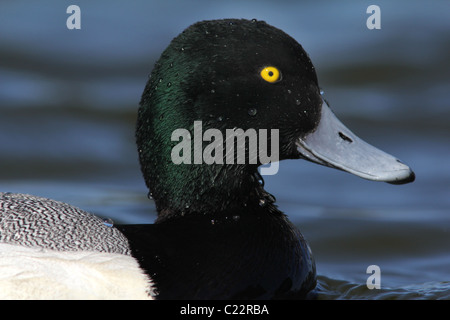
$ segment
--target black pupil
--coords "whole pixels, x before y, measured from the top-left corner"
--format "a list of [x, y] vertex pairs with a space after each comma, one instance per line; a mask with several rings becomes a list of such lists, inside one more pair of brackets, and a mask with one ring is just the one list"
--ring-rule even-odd
[[271, 77], [275, 74], [271, 71], [269, 71], [268, 75]]

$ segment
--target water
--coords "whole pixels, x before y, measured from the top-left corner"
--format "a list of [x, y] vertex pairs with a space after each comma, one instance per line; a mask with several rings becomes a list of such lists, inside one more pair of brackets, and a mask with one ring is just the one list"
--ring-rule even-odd
[[112, 219], [107, 218], [103, 220], [103, 224], [108, 227], [113, 227], [114, 225], [114, 223]]
[[[325, 97], [343, 122], [362, 138], [401, 159], [413, 168], [418, 179], [412, 184], [399, 186], [366, 181], [345, 173], [302, 161], [283, 161], [276, 176], [265, 177], [265, 187], [276, 196], [278, 205], [300, 229], [309, 241], [316, 260], [319, 278], [319, 299], [450, 299], [450, 293], [450, 147], [450, 86], [448, 53], [450, 49], [450, 4], [445, 1], [377, 1], [382, 13], [381, 30], [366, 29], [366, 9], [371, 3], [366, 1], [332, 2], [259, 1], [257, 5], [249, 1], [194, 2], [172, 1], [99, 2], [77, 1], [82, 13], [81, 30], [66, 30], [68, 1], [42, 1], [33, 4], [25, 1], [4, 2], [0, 3], [0, 190], [35, 194], [70, 203], [117, 223], [152, 223], [156, 216], [155, 208], [141, 177], [134, 140], [134, 130], [137, 106], [146, 80], [156, 59], [174, 36], [187, 26], [198, 20], [231, 17], [265, 20], [285, 31], [301, 42], [315, 64]], [[369, 290], [366, 285], [369, 265], [379, 265], [381, 273], [381, 289]]]

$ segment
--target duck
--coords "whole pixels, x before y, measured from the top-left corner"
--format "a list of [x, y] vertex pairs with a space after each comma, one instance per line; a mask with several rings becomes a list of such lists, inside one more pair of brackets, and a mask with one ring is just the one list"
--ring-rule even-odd
[[[142, 94], [137, 116], [136, 140], [141, 170], [151, 199], [156, 203], [157, 217], [153, 224], [109, 224], [97, 216], [65, 203], [37, 196], [7, 192], [0, 194], [0, 298], [113, 299], [154, 299], [158, 300], [187, 299], [305, 299], [315, 292], [317, 278], [315, 261], [310, 246], [300, 231], [278, 207], [274, 196], [265, 190], [262, 169], [286, 159], [300, 159], [347, 172], [365, 179], [403, 185], [414, 181], [415, 175], [408, 165], [360, 139], [338, 119], [321, 93], [315, 68], [308, 54], [296, 40], [281, 30], [261, 20], [233, 19], [197, 21], [174, 38], [156, 62]], [[237, 134], [234, 148], [224, 148], [225, 142], [229, 142], [227, 134], [239, 131], [249, 140], [239, 145]], [[272, 150], [272, 158], [261, 156], [264, 148]], [[256, 147], [252, 146], [251, 132], [260, 140]], [[244, 151], [244, 161], [238, 161], [238, 152]]]

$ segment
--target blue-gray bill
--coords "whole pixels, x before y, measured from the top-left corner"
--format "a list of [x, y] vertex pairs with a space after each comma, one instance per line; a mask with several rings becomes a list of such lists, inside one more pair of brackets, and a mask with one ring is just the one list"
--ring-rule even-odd
[[339, 120], [328, 106], [325, 100], [323, 100], [320, 121], [316, 129], [312, 132], [297, 140], [296, 144], [298, 150], [303, 157], [307, 160], [323, 165], [346, 171], [362, 178], [370, 180], [387, 182], [394, 184], [401, 184], [413, 182], [415, 178], [414, 172], [406, 165], [396, 158], [378, 149], [367, 143], [358, 137], [343, 124]]

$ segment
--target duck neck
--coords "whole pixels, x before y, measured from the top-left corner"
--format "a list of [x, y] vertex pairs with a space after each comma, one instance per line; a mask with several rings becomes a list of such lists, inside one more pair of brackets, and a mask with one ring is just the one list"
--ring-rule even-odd
[[[172, 158], [172, 153], [178, 142], [172, 140], [172, 134], [181, 128], [190, 131], [195, 140], [195, 126], [196, 112], [191, 110], [201, 109], [198, 98], [196, 108], [192, 107], [192, 98], [183, 93], [171, 95], [156, 89], [158, 77], [152, 76], [145, 89], [138, 114], [136, 136], [141, 168], [147, 186], [156, 205], [158, 213], [158, 222], [170, 218], [192, 214], [204, 215], [209, 213], [220, 214], [227, 212], [235, 212], [249, 206], [264, 206], [274, 203], [274, 197], [264, 190], [262, 177], [258, 173], [257, 164], [227, 164], [224, 160], [223, 164], [215, 163], [210, 164], [182, 163], [176, 164]], [[187, 147], [192, 149], [190, 154], [195, 155], [195, 143]], [[206, 146], [208, 142], [202, 141], [202, 151]], [[174, 90], [178, 88], [175, 83], [169, 89]], [[203, 129], [209, 128], [211, 124]]]
[[[256, 169], [252, 172], [245, 172], [244, 168], [240, 168], [220, 166], [208, 166], [207, 170], [203, 167], [196, 167], [186, 168], [187, 172], [180, 172], [177, 165], [163, 180], [157, 179], [151, 181], [161, 184], [150, 183], [150, 190], [157, 206], [158, 216], [157, 223], [177, 217], [191, 215], [197, 215], [204, 216], [208, 219], [226, 219], [231, 218], [237, 214], [242, 214], [246, 212], [255, 212], [254, 208], [266, 207], [271, 212], [277, 209], [273, 204], [276, 199], [263, 188], [264, 181]], [[165, 175], [161, 172], [160, 176]]]

